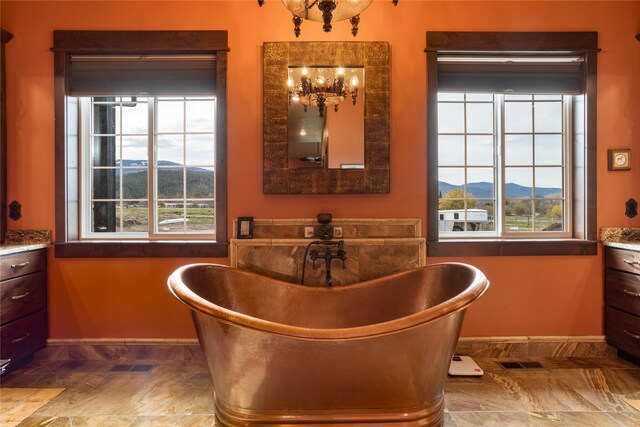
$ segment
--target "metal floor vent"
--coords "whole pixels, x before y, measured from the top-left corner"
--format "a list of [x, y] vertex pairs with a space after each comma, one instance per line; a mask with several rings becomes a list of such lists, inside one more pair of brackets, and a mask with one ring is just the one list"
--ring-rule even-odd
[[122, 364], [117, 364], [109, 371], [114, 372], [147, 372], [151, 370], [155, 365], [150, 365], [142, 364], [138, 365]]
[[543, 367], [539, 362], [531, 361], [516, 361], [514, 362], [498, 362], [503, 368], [508, 369], [539, 369]]

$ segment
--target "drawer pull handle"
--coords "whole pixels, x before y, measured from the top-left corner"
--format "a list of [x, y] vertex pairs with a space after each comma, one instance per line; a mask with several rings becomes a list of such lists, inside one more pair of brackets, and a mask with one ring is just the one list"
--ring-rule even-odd
[[18, 270], [23, 268], [29, 265], [30, 264], [29, 261], [24, 262], [19, 264], [12, 264], [11, 267], [12, 270]]
[[12, 340], [12, 344], [13, 342], [14, 344], [25, 340], [30, 336], [30, 333], [28, 333], [23, 336], [19, 338], [16, 338]]
[[640, 340], [640, 335], [639, 335], [632, 333], [625, 329], [624, 332], [628, 335], [637, 340]]
[[635, 297], [640, 297], [640, 293], [634, 292], [631, 291], [627, 289], [623, 289], [623, 292], [628, 295]]
[[640, 261], [629, 260], [627, 259], [623, 259], [623, 262], [633, 267], [640, 267]]
[[[11, 300], [17, 301], [15, 300], [20, 300], [29, 296], [30, 294], [30, 292], [27, 292], [21, 295], [16, 295], [11, 297]], [[638, 296], [640, 296], [639, 294]], [[626, 289], [625, 290], [626, 292]]]

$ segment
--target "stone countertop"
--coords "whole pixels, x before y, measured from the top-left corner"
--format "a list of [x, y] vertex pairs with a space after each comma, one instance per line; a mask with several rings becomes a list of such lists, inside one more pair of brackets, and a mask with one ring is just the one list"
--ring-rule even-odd
[[601, 243], [605, 246], [636, 251], [640, 251], [640, 227], [602, 227], [600, 230], [600, 237]]
[[0, 256], [3, 256], [12, 254], [25, 252], [34, 250], [41, 249], [48, 247], [50, 245], [47, 243], [39, 243], [35, 244], [10, 244], [0, 245]]
[[605, 246], [617, 248], [622, 249], [632, 250], [636, 251], [640, 251], [640, 241], [636, 242], [617, 242], [605, 241], [601, 243]]

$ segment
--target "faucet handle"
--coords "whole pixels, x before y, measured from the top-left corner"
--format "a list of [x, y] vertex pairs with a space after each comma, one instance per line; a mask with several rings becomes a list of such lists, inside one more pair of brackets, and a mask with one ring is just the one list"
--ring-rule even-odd
[[343, 269], [346, 268], [346, 258], [347, 260], [346, 251], [343, 249], [339, 249], [337, 252], [337, 254], [338, 258], [342, 261], [342, 265]]

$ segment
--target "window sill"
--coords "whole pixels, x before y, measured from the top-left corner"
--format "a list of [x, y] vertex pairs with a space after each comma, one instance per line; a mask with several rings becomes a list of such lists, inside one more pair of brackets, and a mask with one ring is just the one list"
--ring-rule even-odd
[[55, 258], [197, 258], [226, 258], [228, 254], [228, 242], [204, 241], [156, 241], [141, 240], [137, 241], [78, 241], [55, 243]]
[[501, 240], [487, 240], [483, 241], [471, 240], [441, 241], [427, 241], [427, 256], [431, 257], [484, 256], [530, 256], [549, 255], [553, 256], [564, 255], [597, 255], [598, 242], [594, 240], [564, 239], [556, 240], [515, 240], [511, 241]]

